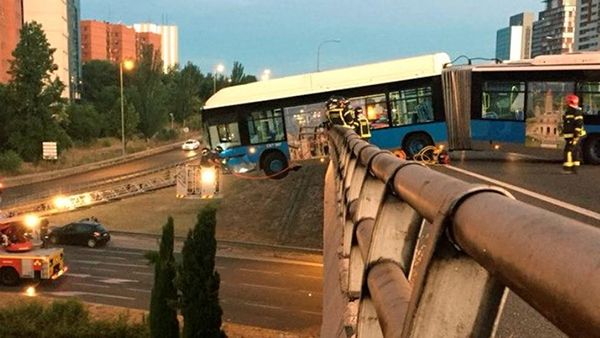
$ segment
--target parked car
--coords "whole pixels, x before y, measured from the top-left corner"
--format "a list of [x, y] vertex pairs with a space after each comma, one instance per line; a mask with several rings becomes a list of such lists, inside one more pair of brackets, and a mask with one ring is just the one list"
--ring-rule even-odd
[[91, 248], [105, 244], [111, 239], [110, 234], [106, 228], [101, 223], [90, 220], [80, 220], [82, 221], [67, 224], [61, 227], [53, 229], [48, 236], [50, 243], [55, 244], [64, 244], [85, 245]]
[[200, 142], [197, 140], [192, 139], [185, 141], [186, 142], [182, 145], [182, 149], [185, 150], [196, 150], [200, 148]]

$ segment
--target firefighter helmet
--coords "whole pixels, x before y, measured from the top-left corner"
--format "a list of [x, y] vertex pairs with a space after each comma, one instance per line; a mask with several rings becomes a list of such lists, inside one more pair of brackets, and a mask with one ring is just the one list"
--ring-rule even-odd
[[355, 113], [355, 114], [357, 117], [363, 114], [364, 114], [363, 108], [359, 106], [354, 109]]
[[339, 96], [334, 96], [330, 97], [326, 104], [326, 108], [329, 110], [336, 109], [341, 109], [345, 108], [348, 104], [348, 100], [346, 98]]
[[579, 98], [577, 95], [571, 94], [566, 96], [566, 102], [568, 106], [577, 107], [579, 106]]

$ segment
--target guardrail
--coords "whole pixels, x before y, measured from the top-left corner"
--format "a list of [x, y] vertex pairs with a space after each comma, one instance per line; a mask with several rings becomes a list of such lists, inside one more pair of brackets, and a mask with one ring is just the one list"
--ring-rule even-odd
[[566, 334], [579, 337], [600, 337], [600, 230], [589, 225], [516, 201], [508, 192], [496, 187], [468, 184], [413, 162], [404, 161], [361, 140], [354, 132], [334, 126], [329, 135], [331, 162], [326, 178], [325, 189], [324, 267], [325, 285], [322, 337], [338, 337], [355, 335], [359, 337], [489, 337], [494, 335], [508, 289], [513, 291]]
[[108, 167], [146, 157], [181, 148], [181, 145], [185, 142], [181, 141], [175, 143], [154, 148], [119, 157], [83, 165], [75, 167], [47, 172], [24, 175], [13, 177], [3, 178], [2, 182], [6, 188], [14, 187], [25, 184], [31, 184], [73, 175], [76, 174]]
[[[176, 163], [134, 173], [118, 176], [74, 186], [70, 189], [61, 189], [54, 191], [47, 191], [19, 204], [12, 204], [3, 208], [0, 214], [0, 222], [8, 222], [28, 214], [34, 214], [40, 216], [45, 216], [62, 212], [66, 212], [83, 207], [87, 207], [112, 201], [175, 185], [176, 181], [176, 167], [197, 159], [195, 156]], [[55, 200], [60, 197], [60, 201]]]
[[151, 175], [170, 169], [174, 168], [182, 164], [198, 159], [200, 155], [194, 155], [182, 161], [166, 165], [159, 166], [140, 171], [133, 172], [84, 182], [76, 184], [72, 184], [53, 189], [50, 189], [32, 194], [28, 194], [6, 201], [0, 205], [3, 209], [12, 208], [16, 206], [22, 206], [26, 204], [35, 204], [35, 202], [59, 195], [72, 194], [83, 191], [88, 191], [100, 187], [118, 183], [140, 177]]

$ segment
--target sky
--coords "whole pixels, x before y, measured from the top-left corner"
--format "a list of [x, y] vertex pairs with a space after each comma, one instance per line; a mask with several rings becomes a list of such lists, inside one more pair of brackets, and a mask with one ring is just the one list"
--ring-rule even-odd
[[320, 43], [330, 39], [340, 39], [341, 43], [328, 43], [321, 47], [321, 69], [330, 69], [445, 51], [453, 58], [463, 54], [473, 57], [494, 57], [496, 30], [508, 26], [509, 16], [526, 11], [538, 12], [544, 8], [541, 0], [344, 0], [100, 0], [81, 0], [81, 19], [94, 19], [131, 25], [140, 22], [168, 23], [179, 26], [179, 61], [181, 65], [191, 60], [204, 72], [211, 72], [216, 64], [223, 63], [228, 74], [234, 61], [241, 61], [247, 73], [259, 76], [266, 69], [270, 69], [273, 78], [316, 71], [317, 65], [317, 50]]

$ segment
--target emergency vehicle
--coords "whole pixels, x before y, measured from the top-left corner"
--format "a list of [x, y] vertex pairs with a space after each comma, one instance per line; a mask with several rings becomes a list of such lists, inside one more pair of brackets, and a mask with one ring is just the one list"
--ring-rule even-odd
[[2, 236], [2, 244], [0, 247], [0, 283], [11, 286], [16, 285], [23, 279], [54, 280], [66, 273], [67, 268], [64, 262], [64, 252], [62, 248], [42, 248], [38, 245], [34, 245], [32, 238], [26, 232], [26, 226], [19, 222], [13, 222], [11, 223], [0, 224], [0, 232]]

